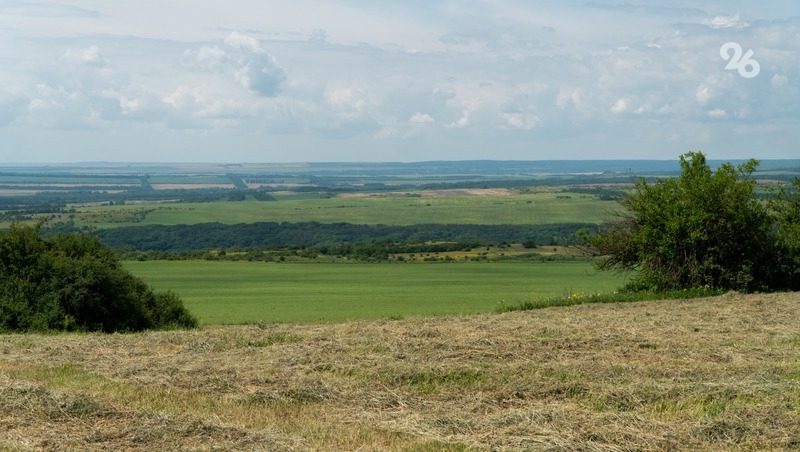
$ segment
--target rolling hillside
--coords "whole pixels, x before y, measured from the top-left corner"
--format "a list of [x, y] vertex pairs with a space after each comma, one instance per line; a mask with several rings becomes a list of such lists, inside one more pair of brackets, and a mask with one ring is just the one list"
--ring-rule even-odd
[[642, 449], [786, 449], [800, 446], [800, 293], [764, 295], [728, 295], [707, 299], [578, 306], [502, 314], [316, 325], [274, 325], [209, 327], [193, 332], [156, 332], [122, 335], [0, 335], [0, 449], [25, 450], [163, 450], [179, 448], [265, 450], [466, 450], [572, 449], [597, 450]]

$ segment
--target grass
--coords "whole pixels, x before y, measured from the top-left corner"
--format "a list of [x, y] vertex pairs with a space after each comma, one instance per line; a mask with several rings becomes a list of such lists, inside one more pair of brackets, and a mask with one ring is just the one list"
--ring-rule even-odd
[[762, 295], [729, 294], [712, 298], [572, 306], [563, 308], [471, 316], [349, 322], [340, 324], [216, 326], [195, 331], [122, 334], [0, 335], [0, 449], [21, 450], [389, 450], [394, 451], [491, 450], [792, 450], [800, 446], [800, 363], [798, 293]]
[[158, 290], [173, 290], [182, 297], [188, 309], [206, 324], [226, 324], [268, 322], [327, 322], [360, 319], [395, 318], [423, 315], [461, 314], [493, 311], [500, 305], [518, 304], [531, 299], [549, 298], [568, 292], [596, 290], [611, 291], [624, 284], [624, 277], [613, 273], [595, 271], [589, 262], [577, 261], [518, 263], [384, 264], [263, 263], [251, 262], [169, 261], [126, 262], [126, 267]]
[[643, 291], [639, 292], [615, 291], [611, 293], [589, 293], [577, 292], [566, 294], [566, 296], [546, 298], [526, 301], [516, 305], [501, 305], [497, 307], [497, 312], [507, 312], [557, 307], [571, 306], [590, 303], [613, 303], [658, 300], [681, 299], [686, 299], [721, 295], [723, 291], [701, 288], [689, 290], [679, 290], [660, 292]]
[[[231, 224], [265, 221], [288, 222], [307, 222], [403, 225], [420, 224], [550, 224], [570, 222], [600, 223], [609, 218], [610, 212], [619, 207], [615, 201], [602, 201], [592, 195], [574, 194], [567, 198], [564, 193], [540, 192], [539, 193], [483, 196], [407, 197], [403, 196], [310, 198], [306, 197], [289, 198], [274, 202], [255, 201], [97, 206], [79, 208], [74, 218], [76, 224], [93, 226], [98, 228], [159, 224], [167, 225], [215, 222]], [[132, 213], [145, 212], [142, 219]]]

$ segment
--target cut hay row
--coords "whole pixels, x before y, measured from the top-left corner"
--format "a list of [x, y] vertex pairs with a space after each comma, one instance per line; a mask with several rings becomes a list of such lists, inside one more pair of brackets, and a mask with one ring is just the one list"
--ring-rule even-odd
[[490, 315], [316, 325], [278, 325], [210, 327], [190, 332], [158, 332], [122, 335], [0, 335], [0, 449], [161, 450], [181, 448], [267, 450], [514, 450], [526, 449], [661, 450], [792, 449], [800, 444], [800, 293], [743, 296], [734, 294], [708, 299], [580, 306]]

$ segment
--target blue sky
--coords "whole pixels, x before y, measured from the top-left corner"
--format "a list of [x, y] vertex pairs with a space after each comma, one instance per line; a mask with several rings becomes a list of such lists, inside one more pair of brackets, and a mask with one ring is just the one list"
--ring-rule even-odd
[[[382, 1], [144, 0], [130, 1], [84, 0], [0, 0], [0, 162], [149, 161], [225, 161], [248, 162], [322, 161], [396, 161], [490, 159], [673, 158], [687, 150], [701, 149], [714, 158], [800, 158], [800, 1], [688, 1]], [[726, 67], [719, 48], [728, 41], [737, 43], [761, 65], [758, 75], [749, 79]]]

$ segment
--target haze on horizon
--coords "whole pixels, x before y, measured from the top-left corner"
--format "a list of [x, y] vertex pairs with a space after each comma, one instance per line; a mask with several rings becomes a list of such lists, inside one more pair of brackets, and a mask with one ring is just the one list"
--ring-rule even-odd
[[[800, 151], [800, 6], [796, 0], [676, 2], [599, 0], [567, 2], [483, 1], [415, 1], [395, 2], [352, 0], [278, 2], [249, 0], [213, 1], [0, 0], [0, 163], [105, 161], [232, 162], [623, 159], [671, 159], [688, 150], [703, 150], [711, 158], [798, 158]], [[760, 73], [751, 79], [727, 69], [719, 48], [727, 42], [736, 42], [760, 64]]]

